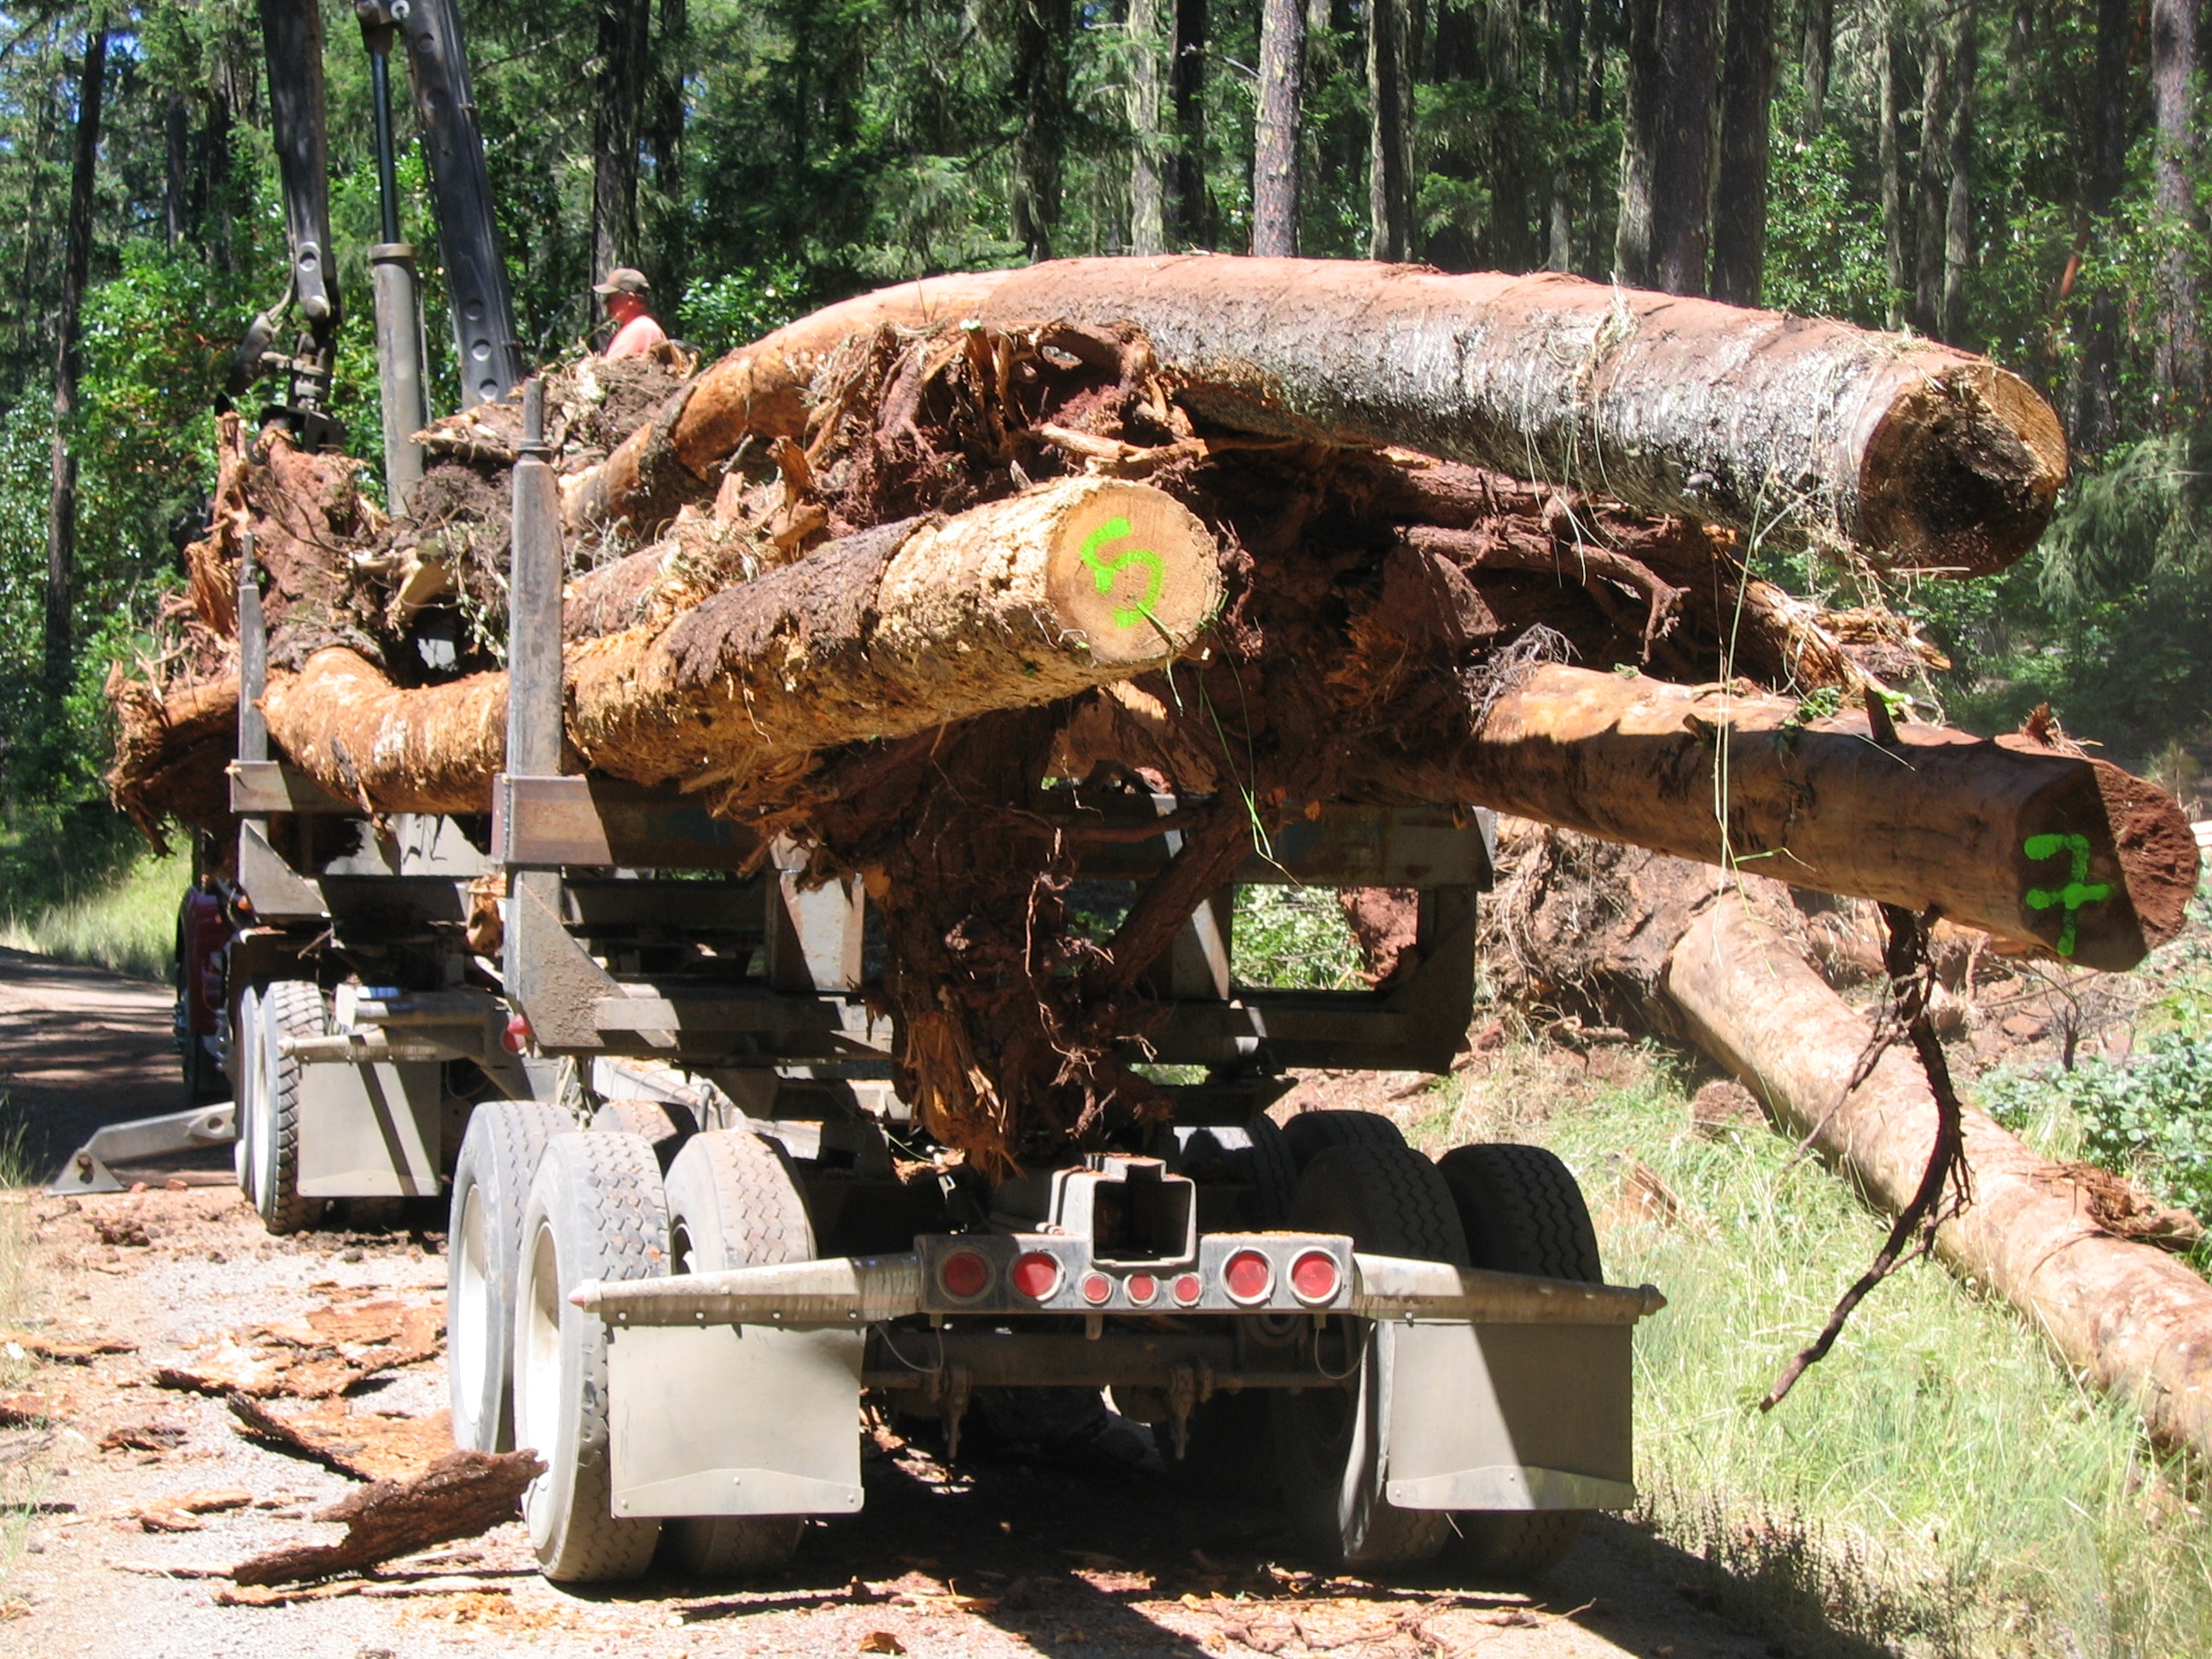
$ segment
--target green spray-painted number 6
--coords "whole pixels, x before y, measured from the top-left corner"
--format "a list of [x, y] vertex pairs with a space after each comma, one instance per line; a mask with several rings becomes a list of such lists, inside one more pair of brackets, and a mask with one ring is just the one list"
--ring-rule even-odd
[[1102, 558], [1098, 551], [1105, 544], [1126, 539], [1133, 534], [1133, 526], [1127, 518], [1118, 515], [1108, 520], [1088, 535], [1080, 550], [1080, 560], [1091, 568], [1097, 592], [1110, 596], [1118, 574], [1141, 566], [1148, 572], [1146, 590], [1133, 607], [1116, 607], [1112, 616], [1117, 627], [1131, 627], [1149, 614], [1159, 598], [1164, 579], [1164, 562], [1157, 553], [1140, 548], [1127, 549], [1117, 556]]
[[2071, 957], [2076, 942], [2076, 913], [2084, 904], [2107, 900], [2112, 896], [2110, 883], [2087, 884], [2092, 847], [2087, 836], [2077, 834], [2042, 833], [2026, 838], [2022, 851], [2030, 860], [2040, 861], [2070, 854], [2069, 878], [2063, 887], [2054, 889], [2030, 888], [2024, 896], [2028, 908], [2042, 911], [2063, 905], [2064, 915], [2056, 949], [2062, 957]]

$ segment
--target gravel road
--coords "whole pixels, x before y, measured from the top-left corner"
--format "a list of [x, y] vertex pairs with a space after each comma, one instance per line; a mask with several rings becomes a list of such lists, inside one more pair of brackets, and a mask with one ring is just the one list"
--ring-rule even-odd
[[[1712, 1614], [1710, 1573], [1624, 1523], [1601, 1522], [1538, 1595], [1434, 1582], [1377, 1584], [1310, 1574], [1271, 1509], [1179, 1483], [1131, 1431], [1076, 1454], [970, 1439], [956, 1464], [879, 1426], [866, 1460], [866, 1512], [811, 1528], [790, 1571], [771, 1583], [732, 1589], [660, 1577], [614, 1591], [563, 1592], [538, 1579], [519, 1524], [391, 1566], [332, 1596], [280, 1606], [223, 1606], [223, 1570], [250, 1553], [337, 1532], [308, 1518], [354, 1485], [343, 1476], [243, 1438], [222, 1399], [158, 1385], [161, 1369], [206, 1364], [222, 1340], [368, 1302], [439, 1305], [446, 1268], [434, 1211], [334, 1218], [344, 1230], [272, 1241], [229, 1188], [155, 1173], [145, 1191], [77, 1201], [0, 1193], [0, 1220], [29, 1253], [0, 1419], [0, 1653], [126, 1659], [378, 1659], [468, 1650], [677, 1659], [677, 1656], [911, 1654], [918, 1659], [1342, 1654], [1352, 1659], [1482, 1653], [1484, 1659], [1748, 1659], [1790, 1652]], [[19, 1093], [64, 1152], [87, 1122], [173, 1107], [151, 1052], [134, 1036], [167, 1002], [158, 989], [5, 952], [0, 969], [0, 1062], [35, 1085]], [[365, 1378], [346, 1397], [352, 1413], [424, 1417], [443, 1407], [442, 1360], [435, 1357]], [[116, 1351], [72, 1362], [40, 1360], [35, 1349], [106, 1340]], [[223, 1506], [165, 1531], [182, 1504], [219, 1498]]]

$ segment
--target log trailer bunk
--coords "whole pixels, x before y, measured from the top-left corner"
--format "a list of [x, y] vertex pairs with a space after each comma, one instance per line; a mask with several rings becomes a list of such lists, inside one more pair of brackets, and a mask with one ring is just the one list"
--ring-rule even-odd
[[[447, 1331], [454, 1435], [467, 1448], [533, 1447], [549, 1465], [525, 1502], [542, 1567], [558, 1581], [617, 1581], [645, 1571], [665, 1537], [678, 1565], [708, 1576], [780, 1567], [809, 1517], [860, 1509], [860, 1401], [941, 1419], [953, 1455], [968, 1406], [984, 1390], [1058, 1389], [1156, 1425], [1169, 1450], [1233, 1472], [1267, 1457], [1306, 1543], [1323, 1559], [1376, 1568], [1423, 1561], [1456, 1540], [1470, 1571], [1538, 1573], [1571, 1545], [1588, 1512], [1631, 1504], [1631, 1326], [1664, 1304], [1656, 1290], [1604, 1285], [1585, 1204], [1565, 1166], [1534, 1147], [1469, 1146], [1431, 1163], [1380, 1115], [1339, 1110], [1270, 1120], [1291, 1066], [1448, 1071], [1474, 1007], [1475, 902], [1490, 880], [1488, 814], [1329, 805], [1283, 833], [1236, 880], [1419, 889], [1419, 967], [1395, 988], [1357, 994], [1256, 989], [1231, 982], [1231, 884], [1195, 911], [1150, 982], [1162, 1010], [1144, 1059], [1208, 1068], [1147, 1143], [999, 1179], [940, 1158], [891, 1090], [891, 1030], [867, 1003], [869, 901], [857, 879], [808, 886], [798, 848], [758, 843], [682, 795], [562, 773], [561, 519], [533, 382], [514, 489], [507, 762], [489, 818], [368, 816], [275, 757], [258, 708], [269, 654], [249, 538], [238, 584], [242, 693], [231, 804], [241, 818], [222, 969], [240, 1183], [273, 1232], [311, 1226], [331, 1199], [451, 1197]], [[1176, 855], [1177, 834], [1094, 846], [1085, 878], [1133, 881]], [[1140, 824], [1176, 800], [1060, 788], [1045, 809]], [[363, 16], [457, 46], [452, 0]], [[460, 97], [423, 98], [426, 131], [467, 106], [456, 52], [434, 53], [428, 83]], [[398, 483], [418, 420], [386, 380], [386, 451]], [[295, 300], [328, 227], [295, 214]], [[300, 428], [326, 356], [270, 413]], [[313, 27], [313, 0], [265, 0], [295, 30]], [[495, 320], [507, 313], [495, 258], [477, 284]], [[471, 402], [511, 386], [470, 378]]]

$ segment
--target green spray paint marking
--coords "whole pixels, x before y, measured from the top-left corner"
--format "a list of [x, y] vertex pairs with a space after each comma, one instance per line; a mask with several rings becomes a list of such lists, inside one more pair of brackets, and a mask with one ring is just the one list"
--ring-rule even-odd
[[1164, 562], [1157, 553], [1141, 548], [1127, 550], [1117, 556], [1102, 560], [1097, 551], [1104, 544], [1125, 539], [1133, 534], [1133, 526], [1126, 517], [1117, 515], [1103, 523], [1086, 538], [1079, 556], [1091, 568], [1097, 592], [1110, 596], [1117, 574], [1140, 564], [1149, 571], [1146, 592], [1133, 607], [1117, 607], [1113, 613], [1115, 625], [1127, 629], [1146, 617], [1158, 601], [1164, 580]]
[[2022, 847], [2027, 859], [2036, 862], [2070, 854], [2070, 878], [2063, 887], [2057, 889], [2030, 888], [2025, 896], [2025, 902], [2031, 909], [2044, 910], [2063, 905], [2065, 913], [2056, 949], [2062, 957], [2070, 957], [2075, 949], [2077, 910], [2084, 905], [2109, 899], [2112, 890], [2109, 883], [2086, 883], [2092, 853], [2089, 838], [2079, 834], [2046, 833], [2027, 837]]

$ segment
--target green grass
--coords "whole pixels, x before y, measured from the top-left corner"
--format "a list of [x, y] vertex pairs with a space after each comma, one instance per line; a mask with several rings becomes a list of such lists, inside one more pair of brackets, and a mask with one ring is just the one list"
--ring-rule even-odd
[[178, 904], [191, 878], [189, 859], [179, 850], [162, 858], [147, 853], [82, 892], [0, 917], [0, 945], [146, 978], [164, 979], [169, 971]]
[[[1657, 1283], [1671, 1305], [1638, 1330], [1638, 1467], [1647, 1520], [1659, 1536], [1723, 1568], [1723, 1601], [1796, 1647], [1839, 1646], [1837, 1632], [1913, 1656], [2051, 1655], [2056, 1659], [2150, 1659], [2212, 1652], [2212, 1541], [2193, 1490], [2146, 1444], [2131, 1414], [2077, 1387], [2026, 1326], [1929, 1262], [1906, 1267], [1863, 1304], [1833, 1352], [1770, 1415], [1753, 1406], [1788, 1357], [1819, 1328], [1836, 1297], [1873, 1255], [1884, 1226], [1832, 1176], [1765, 1130], [1711, 1142], [1693, 1132], [1681, 1087], [1662, 1068], [1628, 1086], [1563, 1086], [1529, 1049], [1514, 1050], [1487, 1076], [1438, 1086], [1413, 1133], [1429, 1151], [1474, 1139], [1522, 1139], [1549, 1143], [1577, 1172], [1597, 1213], [1610, 1280]], [[1618, 1199], [1630, 1160], [1640, 1160], [1680, 1201], [1680, 1219], [1663, 1224]], [[1544, 1121], [1535, 1103], [1581, 1095]]]

